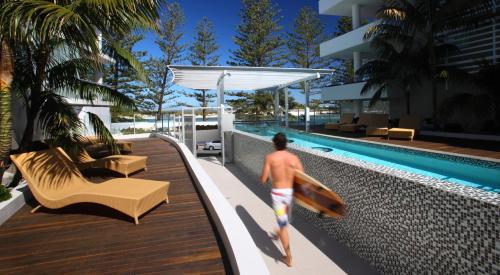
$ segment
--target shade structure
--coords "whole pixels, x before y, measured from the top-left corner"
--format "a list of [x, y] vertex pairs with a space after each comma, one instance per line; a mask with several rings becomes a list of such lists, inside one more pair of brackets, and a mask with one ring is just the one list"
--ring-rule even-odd
[[301, 82], [318, 78], [322, 75], [332, 74], [335, 70], [323, 69], [282, 68], [272, 67], [247, 67], [225, 66], [200, 66], [178, 65], [168, 65], [174, 76], [172, 82], [177, 85], [198, 90], [203, 90], [218, 89], [218, 83], [223, 77], [225, 90], [259, 90], [273, 88], [283, 88]]

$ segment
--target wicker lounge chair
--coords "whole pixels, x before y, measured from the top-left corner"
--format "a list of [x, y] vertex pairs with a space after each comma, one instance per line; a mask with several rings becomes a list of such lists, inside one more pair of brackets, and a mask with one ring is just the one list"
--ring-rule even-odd
[[107, 169], [123, 174], [126, 178], [130, 174], [140, 170], [147, 170], [146, 163], [148, 158], [144, 156], [122, 155], [114, 155], [101, 158], [97, 159], [92, 158], [88, 152], [83, 148], [78, 156], [78, 157], [73, 158], [75, 161], [78, 167], [82, 170], [93, 168], [98, 168]]
[[388, 130], [388, 134], [387, 139], [394, 138], [410, 139], [411, 142], [415, 136], [415, 132], [419, 130], [420, 126], [420, 118], [416, 116], [405, 116], [400, 119], [398, 128], [392, 128]]
[[339, 126], [339, 130], [345, 132], [355, 132], [362, 127], [363, 127], [367, 126], [370, 122], [371, 114], [361, 114], [357, 123], [352, 123], [344, 124]]
[[388, 120], [389, 116], [386, 114], [371, 114], [370, 119], [370, 121], [366, 128], [366, 132], [365, 132], [367, 136], [386, 136], [388, 132]]
[[48, 150], [24, 153], [16, 155], [11, 155], [11, 159], [21, 172], [35, 198], [40, 204], [31, 211], [33, 213], [42, 206], [52, 209], [57, 209], [69, 205], [79, 203], [94, 203], [104, 205], [117, 210], [133, 218], [138, 225], [138, 217], [165, 200], [168, 204], [168, 194], [169, 182], [135, 179], [114, 179], [98, 184], [91, 183], [85, 179], [66, 153], [60, 148], [53, 148]]
[[340, 125], [342, 125], [352, 123], [352, 122], [354, 118], [354, 114], [352, 113], [345, 113], [341, 115], [340, 120], [338, 123], [331, 122], [325, 123], [324, 129], [338, 130]]
[[[108, 152], [108, 148], [105, 144], [101, 142], [94, 136], [86, 136], [84, 142], [83, 140], [84, 147], [85, 145], [86, 150], [97, 153]], [[133, 144], [132, 142], [124, 141], [118, 141], [117, 139], [116, 144], [121, 153], [128, 153], [126, 154], [132, 153]]]

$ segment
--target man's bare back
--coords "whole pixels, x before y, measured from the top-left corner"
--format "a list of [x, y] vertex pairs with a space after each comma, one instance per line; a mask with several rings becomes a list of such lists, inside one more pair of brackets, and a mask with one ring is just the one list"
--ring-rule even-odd
[[271, 194], [273, 209], [277, 219], [279, 230], [276, 230], [276, 234], [281, 241], [286, 254], [283, 258], [283, 262], [291, 268], [292, 260], [287, 227], [289, 223], [289, 216], [291, 213], [291, 206], [293, 198], [293, 181], [295, 174], [295, 170], [305, 171], [298, 157], [286, 150], [287, 141], [286, 136], [282, 133], [278, 133], [274, 136], [273, 141], [276, 151], [266, 156], [264, 163], [260, 180], [262, 184], [266, 184], [270, 175], [272, 178], [272, 187]]
[[266, 182], [270, 174], [272, 178], [272, 184], [273, 188], [293, 188], [293, 181], [296, 169], [303, 171], [302, 164], [297, 156], [287, 151], [283, 150], [280, 150], [267, 155], [264, 164], [261, 178], [261, 182]]

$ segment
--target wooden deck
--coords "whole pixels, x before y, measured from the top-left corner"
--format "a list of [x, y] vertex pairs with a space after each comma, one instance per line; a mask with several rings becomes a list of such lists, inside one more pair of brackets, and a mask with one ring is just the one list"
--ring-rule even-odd
[[400, 145], [422, 149], [426, 149], [474, 156], [491, 158], [496, 159], [500, 159], [500, 142], [490, 141], [483, 141], [451, 138], [424, 136], [417, 136], [413, 141], [398, 139], [394, 139], [388, 140], [384, 137], [377, 137], [373, 136], [369, 137], [365, 136], [364, 133], [348, 133], [331, 130], [326, 130], [322, 128], [311, 128], [312, 132], [336, 136], [346, 137], [378, 142], [388, 144]]
[[[40, 209], [36, 214], [29, 214], [35, 203], [25, 206], [0, 227], [0, 274], [61, 274], [65, 273], [86, 274], [116, 273], [123, 274], [157, 273], [162, 274], [196, 273], [215, 274], [230, 272], [215, 229], [212, 225], [184, 163], [177, 150], [168, 143], [159, 139], [134, 140], [133, 154], [148, 156], [148, 170], [136, 173], [130, 177], [158, 180], [165, 180], [171, 183], [169, 192], [170, 204], [162, 204], [140, 218], [140, 224], [136, 226], [131, 218], [111, 209], [97, 205], [85, 204], [70, 206], [58, 210]], [[91, 177], [92, 182], [100, 182], [105, 178]]]

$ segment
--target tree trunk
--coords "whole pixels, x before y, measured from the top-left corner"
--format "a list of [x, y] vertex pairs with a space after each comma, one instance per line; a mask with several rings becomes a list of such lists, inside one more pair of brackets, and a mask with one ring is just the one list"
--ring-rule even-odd
[[[202, 107], [206, 107], [207, 107], [206, 92], [206, 90], [202, 90]], [[202, 110], [202, 117], [203, 121], [207, 121], [206, 116], [206, 111], [208, 111], [204, 108]]]
[[1, 127], [0, 128], [0, 184], [2, 183], [3, 175], [7, 167], [6, 162], [10, 154], [12, 137], [11, 120], [11, 98], [10, 87], [12, 80], [13, 68], [12, 53], [6, 41], [1, 41], [0, 48], [0, 123]]
[[37, 65], [36, 66], [35, 81], [32, 86], [30, 92], [29, 101], [31, 102], [26, 102], [27, 114], [27, 123], [19, 148], [21, 152], [25, 152], [29, 150], [32, 146], [34, 136], [35, 122], [37, 118], [38, 114], [40, 110], [42, 89], [43, 89], [43, 82], [45, 81], [46, 67], [49, 58], [50, 52], [50, 47], [46, 44], [42, 44], [40, 47], [39, 57], [36, 61]]

